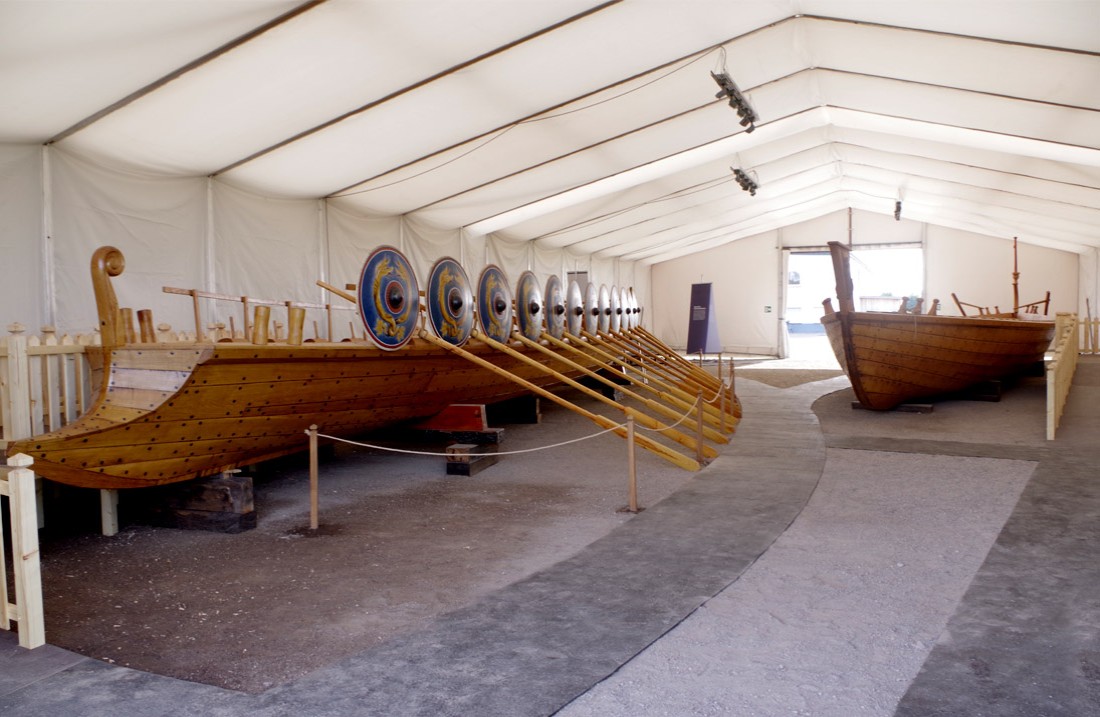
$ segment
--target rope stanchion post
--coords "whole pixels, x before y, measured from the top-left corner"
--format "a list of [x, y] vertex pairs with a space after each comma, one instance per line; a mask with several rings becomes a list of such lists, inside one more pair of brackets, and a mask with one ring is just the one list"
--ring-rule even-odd
[[704, 434], [703, 417], [704, 396], [702, 391], [699, 391], [697, 399], [696, 424], [698, 440], [697, 445], [696, 458], [700, 465], [704, 464], [703, 445], [703, 438]]
[[308, 428], [309, 442], [310, 504], [310, 529], [316, 531], [319, 527], [319, 509], [318, 505], [319, 485], [318, 456], [318, 427], [315, 423]]
[[[724, 432], [726, 431], [726, 421], [727, 417], [726, 412], [726, 388], [723, 380], [723, 384], [719, 391], [719, 406], [721, 426], [720, 430]], [[719, 361], [719, 366], [721, 366], [721, 361]]]
[[628, 487], [628, 511], [632, 513], [639, 513], [637, 490], [636, 467], [634, 437], [635, 428], [633, 415], [627, 416], [627, 451]]

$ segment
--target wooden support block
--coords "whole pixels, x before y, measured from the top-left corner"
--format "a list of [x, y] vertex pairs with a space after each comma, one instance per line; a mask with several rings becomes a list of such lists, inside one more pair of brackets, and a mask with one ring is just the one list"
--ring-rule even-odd
[[446, 450], [446, 475], [452, 475], [471, 476], [498, 462], [500, 456], [496, 452], [496, 446], [487, 447], [466, 443], [460, 443], [449, 446]]
[[197, 510], [176, 509], [172, 511], [170, 523], [162, 526], [183, 530], [197, 530], [233, 534], [239, 533], [253, 529], [257, 526], [257, 516], [255, 511], [244, 513], [221, 512]]
[[[927, 403], [922, 404], [914, 403], [903, 403], [890, 410], [897, 412], [930, 413], [934, 411], [934, 405]], [[850, 407], [854, 410], [868, 410], [862, 404], [857, 401], [852, 401]]]
[[257, 517], [254, 507], [252, 477], [235, 472], [226, 471], [223, 475], [139, 491], [132, 495], [143, 502], [138, 510], [152, 525], [187, 530], [202, 530], [227, 533], [237, 533], [257, 527]]
[[453, 404], [436, 415], [413, 425], [417, 429], [448, 432], [453, 431], [482, 431], [488, 429], [485, 406], [481, 404]]
[[498, 426], [506, 424], [541, 424], [540, 400], [538, 396], [530, 394], [491, 404], [486, 407], [486, 415], [489, 424]]
[[999, 402], [1002, 396], [1003, 388], [1002, 382], [998, 380], [992, 380], [979, 383], [972, 386], [961, 392], [958, 398], [963, 400]]
[[252, 477], [233, 473], [181, 483], [166, 490], [164, 505], [176, 509], [236, 513], [246, 513], [254, 510]]
[[460, 443], [474, 444], [483, 446], [494, 445], [499, 445], [503, 440], [504, 428], [489, 428], [482, 431], [455, 431], [445, 432], [448, 437], [453, 440]]
[[118, 491], [110, 489], [101, 489], [100, 494], [101, 516], [101, 531], [104, 536], [115, 536], [119, 531], [118, 504]]

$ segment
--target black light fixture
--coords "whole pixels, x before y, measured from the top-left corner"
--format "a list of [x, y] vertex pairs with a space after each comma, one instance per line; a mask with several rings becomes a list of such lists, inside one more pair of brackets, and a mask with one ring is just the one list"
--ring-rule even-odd
[[750, 196], [754, 196], [759, 185], [745, 172], [739, 168], [731, 168], [737, 182], [743, 190], [749, 192]]
[[894, 213], [894, 217], [896, 221], [900, 221], [902, 208], [902, 204], [901, 200], [896, 200], [895, 204]]
[[759, 118], [728, 73], [724, 71], [719, 73], [711, 71], [710, 74], [721, 89], [715, 96], [717, 98], [728, 97], [730, 106], [735, 110], [740, 118], [740, 125], [746, 128], [746, 133], [751, 133], [755, 128], [754, 124]]

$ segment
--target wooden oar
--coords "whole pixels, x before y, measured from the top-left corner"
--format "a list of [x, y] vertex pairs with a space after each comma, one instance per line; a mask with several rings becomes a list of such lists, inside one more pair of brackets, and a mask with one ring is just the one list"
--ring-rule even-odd
[[[649, 359], [650, 363], [645, 363], [646, 359], [635, 354], [623, 353], [621, 346], [612, 345], [585, 331], [584, 336], [587, 340], [569, 335], [570, 339], [587, 351], [594, 351], [606, 357], [608, 361], [620, 364], [626, 368], [635, 368], [647, 381], [660, 385], [684, 399], [694, 404], [697, 398], [698, 390], [697, 386], [683, 383], [681, 375], [670, 371], [660, 359], [655, 356]], [[715, 405], [704, 403], [707, 412], [718, 418], [723, 414]], [[737, 418], [741, 416], [739, 403], [731, 402], [732, 412], [728, 414]]]
[[688, 372], [705, 386], [709, 386], [712, 393], [717, 393], [718, 390], [725, 389], [729, 400], [736, 401], [732, 388], [727, 387], [713, 375], [689, 361], [643, 327], [638, 326], [631, 330], [627, 335], [633, 338], [642, 338], [649, 341], [651, 345], [657, 347], [671, 357], [671, 360]]
[[[474, 354], [437, 337], [426, 330], [421, 330], [420, 337], [424, 340], [497, 374], [567, 409], [575, 412], [587, 418], [603, 428], [611, 430], [622, 437], [627, 438], [627, 429], [605, 417], [591, 412], [565, 399]], [[694, 471], [702, 467], [698, 461], [660, 444], [644, 436], [635, 435], [634, 439], [636, 444], [641, 446], [679, 467]], [[489, 338], [487, 342], [498, 343]], [[480, 336], [481, 340], [485, 341], [487, 337]]]
[[716, 391], [722, 386], [721, 382], [714, 376], [681, 355], [643, 327], [638, 326], [628, 334], [632, 338], [642, 338], [663, 352], [667, 352], [674, 362], [706, 385], [710, 386]]
[[[645, 376], [637, 378], [629, 373], [623, 372], [621, 377], [639, 389], [650, 392], [664, 402], [672, 405], [683, 412], [695, 409], [696, 397], [656, 378]], [[582, 357], [587, 361], [593, 362], [603, 370], [620, 373], [610, 362], [618, 362], [623, 369], [631, 370], [630, 366], [625, 365], [614, 356], [577, 337], [566, 334], [572, 343], [554, 338], [551, 334], [543, 333], [542, 338], [560, 350]], [[725, 428], [720, 413], [717, 408], [704, 403], [704, 419], [708, 424], [721, 430]]]
[[639, 355], [650, 362], [648, 370], [655, 372], [689, 392], [696, 394], [703, 392], [705, 396], [711, 390], [709, 386], [704, 386], [681, 368], [652, 350], [634, 341], [627, 341], [619, 337], [601, 332], [597, 335], [584, 331], [584, 337], [591, 341], [629, 355]]
[[[697, 451], [701, 451], [705, 457], [714, 458], [719, 454], [713, 447], [704, 444], [700, 446], [699, 440], [695, 437], [684, 433], [662, 423], [647, 414], [635, 411], [574, 380], [522, 353], [485, 335], [478, 335], [476, 339], [530, 366], [583, 393], [591, 398], [634, 417], [639, 424], [648, 428], [660, 431], [673, 441]], [[514, 332], [513, 336], [520, 338], [519, 332]]]
[[[625, 396], [640, 403], [650, 410], [676, 421], [682, 420], [689, 411], [682, 411], [678, 412], [658, 402], [640, 395], [623, 387], [612, 380], [564, 356], [537, 342], [517, 333], [514, 337], [528, 347], [555, 359], [564, 364], [571, 369], [578, 370], [587, 376], [621, 393]], [[718, 431], [704, 426], [704, 436], [714, 442], [727, 443], [728, 439]], [[696, 447], [694, 439], [690, 447]]]

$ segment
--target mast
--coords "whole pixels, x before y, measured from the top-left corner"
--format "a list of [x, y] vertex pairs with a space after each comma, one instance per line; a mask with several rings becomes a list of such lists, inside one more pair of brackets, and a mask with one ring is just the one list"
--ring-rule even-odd
[[1017, 237], [1013, 237], [1013, 247], [1014, 265], [1012, 277], [1013, 293], [1013, 297], [1014, 301], [1013, 306], [1013, 314], [1018, 316], [1019, 308], [1019, 296], [1018, 281], [1019, 275], [1018, 266], [1017, 243]]

